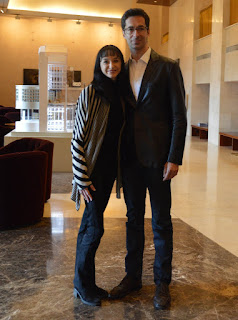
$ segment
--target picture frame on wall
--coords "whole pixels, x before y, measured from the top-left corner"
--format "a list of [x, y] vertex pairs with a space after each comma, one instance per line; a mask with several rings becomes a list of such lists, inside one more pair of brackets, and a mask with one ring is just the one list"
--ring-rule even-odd
[[80, 87], [81, 85], [81, 71], [75, 70], [67, 70], [67, 83], [68, 87]]
[[39, 83], [39, 69], [23, 69], [23, 85], [38, 85]]

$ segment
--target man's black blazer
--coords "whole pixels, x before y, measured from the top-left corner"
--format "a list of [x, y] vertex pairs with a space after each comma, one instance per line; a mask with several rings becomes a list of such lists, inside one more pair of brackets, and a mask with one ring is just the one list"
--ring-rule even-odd
[[[166, 161], [178, 164], [182, 164], [182, 160], [184, 148], [187, 122], [186, 119], [185, 94], [183, 80], [179, 66], [175, 61], [159, 55], [152, 49], [150, 58], [142, 80], [137, 102], [131, 89], [127, 98], [128, 120], [132, 126], [134, 133], [135, 149], [138, 160], [146, 167], [159, 167], [165, 164]], [[126, 71], [129, 78], [129, 67], [127, 62], [126, 67]]]

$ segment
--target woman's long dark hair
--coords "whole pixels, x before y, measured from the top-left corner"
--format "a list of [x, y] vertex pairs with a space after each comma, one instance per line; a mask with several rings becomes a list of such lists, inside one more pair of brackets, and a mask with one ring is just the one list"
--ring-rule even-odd
[[94, 77], [92, 83], [97, 93], [103, 97], [110, 101], [114, 98], [112, 96], [115, 92], [115, 85], [114, 81], [103, 74], [101, 70], [100, 63], [102, 58], [109, 56], [117, 56], [121, 61], [121, 71], [117, 77], [116, 82], [116, 84], [119, 90], [120, 94], [123, 94], [125, 91], [126, 82], [125, 79], [126, 79], [125, 74], [125, 65], [123, 56], [119, 48], [113, 45], [106, 45], [100, 49], [97, 55], [94, 70]]

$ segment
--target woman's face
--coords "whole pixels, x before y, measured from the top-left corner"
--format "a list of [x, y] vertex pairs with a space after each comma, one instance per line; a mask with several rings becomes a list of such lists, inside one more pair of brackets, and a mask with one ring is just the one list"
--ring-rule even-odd
[[102, 58], [101, 57], [100, 65], [102, 73], [109, 78], [113, 80], [116, 80], [116, 78], [120, 72], [121, 70], [121, 61], [119, 57], [115, 55], [113, 56], [106, 56]]

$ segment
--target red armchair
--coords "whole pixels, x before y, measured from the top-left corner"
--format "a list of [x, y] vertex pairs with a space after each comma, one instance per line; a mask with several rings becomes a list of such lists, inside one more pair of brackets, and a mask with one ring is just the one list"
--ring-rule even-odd
[[22, 152], [4, 153], [4, 147], [0, 149], [0, 177], [1, 175], [0, 184], [0, 229], [2, 229], [23, 226], [38, 222], [42, 218], [44, 210], [47, 172], [47, 166], [48, 156], [46, 152], [42, 151], [32, 151]]
[[42, 139], [32, 138], [23, 138], [14, 141], [10, 143], [3, 148], [0, 148], [0, 154], [3, 153], [9, 153], [35, 151], [43, 151], [47, 153], [48, 154], [47, 169], [47, 177], [46, 184], [45, 201], [46, 201], [50, 198], [51, 192], [52, 176], [53, 156], [53, 152], [54, 144], [50, 141]]
[[24, 138], [15, 141], [0, 149], [0, 229], [23, 226], [35, 223], [42, 219], [44, 210], [44, 203], [50, 196], [51, 189], [52, 167], [53, 143], [47, 140], [30, 138]]

